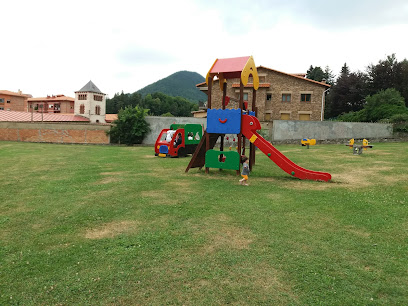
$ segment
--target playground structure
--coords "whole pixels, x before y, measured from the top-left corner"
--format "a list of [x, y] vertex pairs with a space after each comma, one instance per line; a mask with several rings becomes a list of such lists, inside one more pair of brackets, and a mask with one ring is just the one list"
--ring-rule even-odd
[[303, 146], [307, 146], [307, 148], [308, 150], [310, 145], [311, 146], [316, 145], [316, 139], [309, 139], [305, 138], [301, 140], [301, 145]]
[[353, 155], [361, 155], [363, 152], [363, 150], [367, 150], [369, 148], [373, 148], [373, 146], [371, 145], [369, 145], [369, 141], [367, 139], [363, 139], [362, 144], [363, 145], [357, 145], [356, 146], [355, 141], [354, 138], [350, 139], [348, 144], [345, 145], [349, 147], [352, 149], [353, 149]]
[[184, 157], [188, 154], [192, 154], [196, 149], [197, 146], [202, 138], [203, 130], [202, 125], [198, 124], [172, 124], [169, 129], [163, 129], [160, 133], [155, 143], [155, 155], [162, 157]]
[[[207, 119], [207, 128], [192, 157], [185, 171], [187, 172], [192, 168], [201, 168], [205, 166], [205, 172], [209, 174], [209, 168], [227, 169], [235, 170], [239, 175], [241, 155], [245, 155], [245, 143], [247, 138], [249, 141], [249, 166], [251, 171], [255, 163], [255, 147], [262, 151], [265, 155], [283, 170], [292, 176], [302, 179], [321, 181], [329, 181], [332, 176], [328, 173], [308, 170], [297, 165], [290, 160], [279, 151], [270, 143], [256, 132], [261, 129], [260, 121], [256, 118], [257, 109], [255, 104], [256, 98], [256, 91], [259, 86], [259, 79], [256, 67], [252, 56], [244, 57], [221, 59], [216, 60], [207, 74], [206, 78], [206, 82], [208, 86]], [[236, 109], [226, 109], [226, 106], [231, 98], [226, 95], [227, 83], [226, 79], [233, 79], [240, 78], [240, 92], [239, 107]], [[221, 91], [223, 92], [222, 97], [222, 105], [221, 109], [211, 109], [213, 80], [216, 76], [218, 78]], [[252, 76], [252, 83], [248, 86], [253, 88], [251, 111], [248, 110], [248, 101], [243, 100], [244, 86], [247, 86], [250, 76]], [[229, 145], [230, 151], [224, 151], [224, 137], [231, 134], [236, 136], [237, 141], [236, 150], [232, 150], [233, 145]], [[220, 150], [214, 150], [214, 146], [220, 137]]]

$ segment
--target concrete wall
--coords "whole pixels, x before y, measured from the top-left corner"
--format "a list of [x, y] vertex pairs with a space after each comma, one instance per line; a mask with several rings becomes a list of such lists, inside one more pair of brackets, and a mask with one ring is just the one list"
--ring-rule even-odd
[[110, 137], [106, 135], [106, 131], [110, 130], [110, 125], [100, 125], [69, 123], [40, 123], [36, 122], [32, 123], [12, 122], [0, 122], [0, 141], [12, 141], [35, 142], [60, 143], [98, 144], [110, 144]]
[[[317, 140], [340, 140], [353, 138], [358, 139], [366, 138], [371, 139], [392, 138], [392, 124], [366, 123], [303, 121], [298, 121], [276, 120], [272, 122], [261, 122], [262, 128], [261, 134], [269, 141], [299, 141], [304, 138], [314, 138]], [[38, 123], [0, 122], [0, 141], [15, 141], [38, 142], [94, 144], [109, 144], [109, 137], [105, 134], [110, 129], [110, 125], [101, 125], [70, 123]], [[153, 145], [162, 129], [169, 128], [172, 123], [183, 124], [189, 123], [198, 124], [202, 124], [206, 129], [206, 118], [180, 117], [155, 117], [149, 116], [145, 118], [150, 125], [151, 131], [144, 139], [143, 144], [148, 145]]]
[[206, 129], [206, 118], [182, 117], [166, 117], [146, 116], [146, 120], [150, 125], [151, 130], [149, 134], [145, 138], [142, 143], [147, 145], [154, 144], [162, 129], [170, 128], [170, 125], [174, 123], [181, 124], [188, 124], [186, 123], [195, 124], [202, 124]]
[[373, 123], [348, 122], [314, 121], [300, 121], [276, 120], [268, 124], [264, 123], [262, 125], [263, 129], [265, 129], [264, 134], [268, 135], [271, 141], [299, 140], [303, 138], [313, 138], [317, 140], [325, 140], [348, 139], [354, 138], [359, 139], [366, 138], [370, 139], [387, 138], [391, 138], [393, 134], [393, 129], [391, 124]]
[[[355, 138], [356, 139], [361, 139], [365, 138], [369, 139], [392, 138], [393, 130], [391, 124], [369, 123], [318, 121], [302, 121], [280, 120], [275, 120], [272, 122], [261, 122], [262, 128], [261, 134], [269, 141], [299, 141], [304, 138], [313, 138], [317, 140], [339, 140]], [[172, 123], [178, 123], [182, 124], [189, 123], [194, 123], [203, 124], [206, 129], [206, 118], [178, 117], [145, 117], [150, 124], [151, 130], [142, 143], [148, 145], [154, 144], [158, 136], [162, 129], [169, 128]]]

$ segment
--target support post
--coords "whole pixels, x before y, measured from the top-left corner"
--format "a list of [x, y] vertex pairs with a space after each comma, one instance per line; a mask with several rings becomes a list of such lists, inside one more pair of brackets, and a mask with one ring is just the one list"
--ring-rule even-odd
[[[255, 146], [254, 144], [250, 142], [250, 148], [249, 165], [250, 171], [252, 171], [253, 164], [254, 166], [255, 164]], [[256, 92], [255, 88], [253, 88], [252, 99], [252, 111], [255, 112], [255, 116], [257, 115], [256, 112]]]
[[[242, 136], [242, 132], [241, 134], [242, 129], [242, 125], [243, 107], [243, 92], [244, 86], [241, 79], [240, 80], [240, 92], [239, 107], [241, 111], [241, 121], [240, 132], [238, 135], [238, 152], [241, 159]], [[237, 169], [237, 174], [240, 175], [241, 164], [240, 162], [240, 168], [238, 171]]]
[[[225, 81], [223, 84], [223, 89], [222, 104], [222, 108], [224, 111], [226, 107], [225, 103], [226, 104], [225, 100], [226, 98], [226, 94], [227, 84]], [[224, 140], [225, 134], [223, 135], [221, 135], [220, 150], [220, 151], [224, 151]], [[223, 158], [223, 154], [220, 155], [221, 161]], [[220, 171], [223, 169], [219, 169]]]

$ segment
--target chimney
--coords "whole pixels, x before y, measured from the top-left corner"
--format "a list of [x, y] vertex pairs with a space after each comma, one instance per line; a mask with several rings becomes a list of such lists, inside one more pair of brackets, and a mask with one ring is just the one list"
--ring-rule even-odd
[[22, 92], [19, 88], [18, 90], [18, 94], [21, 95], [22, 95]]

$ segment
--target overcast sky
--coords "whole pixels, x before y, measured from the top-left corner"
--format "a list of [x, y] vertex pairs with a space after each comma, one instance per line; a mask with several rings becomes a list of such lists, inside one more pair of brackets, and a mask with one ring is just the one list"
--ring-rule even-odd
[[125, 1], [121, 0], [78, 1], [14, 0], [1, 2], [1, 9], [0, 90], [21, 91], [37, 97], [60, 94], [71, 96], [91, 79], [102, 92], [112, 97], [117, 92], [132, 93], [179, 70], [193, 71], [205, 76], [216, 58], [226, 58], [253, 55], [256, 64], [290, 73], [306, 72], [310, 65], [324, 67], [328, 65], [337, 75], [345, 61], [352, 71], [364, 70], [368, 65], [395, 53], [398, 61], [408, 57], [408, 0], [371, 0], [315, 1], [297, 0], [286, 1], [274, 0], [236, 0], [232, 1], [188, 0]]

